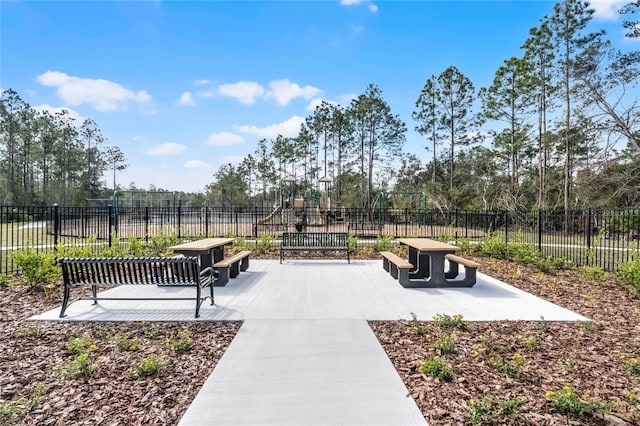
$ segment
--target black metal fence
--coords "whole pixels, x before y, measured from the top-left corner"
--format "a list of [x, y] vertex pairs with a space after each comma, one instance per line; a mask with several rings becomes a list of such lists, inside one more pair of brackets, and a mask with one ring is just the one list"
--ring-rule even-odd
[[241, 236], [251, 240], [268, 234], [276, 237], [283, 232], [306, 229], [318, 232], [350, 232], [357, 236], [362, 244], [379, 236], [406, 237], [420, 237], [458, 241], [465, 239], [478, 241], [490, 234], [507, 242], [517, 242], [535, 246], [543, 256], [561, 257], [578, 265], [598, 266], [607, 271], [617, 271], [619, 264], [640, 257], [640, 209], [611, 210], [537, 211], [526, 212], [452, 211], [405, 209], [341, 209], [333, 211], [253, 208], [119, 207], [28, 207], [0, 206], [0, 272], [16, 271], [10, 252], [29, 247], [39, 250], [50, 249], [59, 244], [79, 245], [93, 239], [110, 246], [116, 241], [124, 242], [131, 237], [148, 241], [153, 237], [174, 235], [182, 239], [228, 236]]

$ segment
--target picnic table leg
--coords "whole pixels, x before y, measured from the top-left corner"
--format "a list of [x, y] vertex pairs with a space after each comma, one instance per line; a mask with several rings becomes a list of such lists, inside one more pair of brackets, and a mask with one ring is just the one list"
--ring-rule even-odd
[[409, 272], [409, 279], [424, 279], [430, 275], [430, 264], [429, 255], [425, 253], [421, 253], [416, 249], [412, 247], [409, 247], [409, 263], [415, 265], [415, 269]]
[[444, 266], [445, 262], [444, 252], [431, 252], [429, 257], [430, 261], [430, 275], [427, 281], [429, 287], [433, 286], [438, 287], [445, 286], [447, 283], [445, 276]]
[[449, 270], [445, 274], [445, 278], [448, 279], [454, 279], [458, 276], [459, 272], [458, 263], [454, 262], [448, 262], [449, 266]]

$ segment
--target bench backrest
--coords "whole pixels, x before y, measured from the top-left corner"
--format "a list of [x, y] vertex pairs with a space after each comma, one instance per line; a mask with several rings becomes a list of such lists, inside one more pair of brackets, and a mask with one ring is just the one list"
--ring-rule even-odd
[[72, 285], [118, 285], [141, 284], [172, 285], [189, 285], [198, 284], [200, 279], [198, 257], [173, 257], [171, 258], [66, 258], [60, 259], [64, 283]]
[[337, 249], [348, 249], [348, 233], [323, 233], [319, 232], [315, 233], [311, 232], [286, 232], [282, 234], [282, 248], [291, 248], [306, 247], [310, 248]]

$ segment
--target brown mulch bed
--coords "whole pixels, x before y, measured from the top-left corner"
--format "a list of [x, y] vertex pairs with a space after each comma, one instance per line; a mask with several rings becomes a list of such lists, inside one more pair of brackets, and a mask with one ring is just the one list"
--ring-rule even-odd
[[[481, 402], [491, 396], [495, 402], [522, 397], [524, 404], [518, 414], [507, 416], [494, 415], [486, 423], [522, 425], [639, 424], [640, 406], [631, 404], [627, 396], [629, 392], [640, 397], [640, 377], [628, 374], [620, 355], [640, 358], [640, 303], [612, 275], [593, 283], [578, 270], [542, 274], [533, 269], [504, 261], [480, 258], [480, 271], [590, 318], [593, 323], [548, 322], [503, 322], [469, 323], [466, 330], [444, 328], [425, 318], [426, 322], [396, 321], [371, 322], [370, 324], [430, 425], [470, 424], [470, 400]], [[21, 287], [12, 288], [0, 287], [0, 424], [54, 425], [176, 424], [240, 328], [240, 322], [84, 323], [27, 321], [28, 316], [59, 306], [58, 295], [47, 297], [40, 291]], [[569, 382], [579, 396], [613, 405], [612, 415], [572, 418], [553, 412], [545, 395], [549, 391], [557, 391]], [[68, 340], [87, 334], [96, 347], [91, 356], [97, 368], [90, 378], [64, 378], [59, 375], [66, 364], [75, 357], [66, 350]], [[451, 383], [425, 376], [417, 369], [424, 359], [436, 354], [452, 367], [454, 375]], [[153, 355], [169, 360], [167, 370], [160, 376], [133, 378], [132, 372], [138, 362]], [[511, 365], [516, 352], [523, 357], [521, 377], [513, 378], [492, 366], [498, 358]], [[194, 345], [190, 352], [176, 353], [167, 343], [180, 331], [191, 333]], [[137, 351], [118, 351], [115, 336], [124, 336], [137, 340]], [[455, 353], [441, 353], [433, 345], [444, 336], [451, 336]], [[30, 411], [21, 409], [38, 398], [33, 398], [39, 384], [46, 386], [44, 394]], [[419, 324], [425, 333], [418, 336], [412, 329]], [[273, 255], [253, 256], [274, 259]]]
[[[241, 322], [77, 322], [58, 322], [28, 321], [27, 317], [61, 305], [57, 295], [47, 298], [41, 291], [24, 287], [0, 287], [0, 333], [2, 337], [0, 348], [0, 425], [16, 424], [33, 425], [130, 425], [141, 424], [174, 425], [178, 422], [238, 331]], [[77, 355], [67, 353], [67, 343], [74, 338], [82, 338], [85, 334], [95, 346], [91, 356], [95, 370], [90, 377], [69, 378], [64, 372]], [[165, 371], [159, 375], [135, 377], [136, 366], [143, 360], [149, 360], [153, 355], [169, 362]], [[179, 332], [188, 333], [193, 344], [190, 350], [178, 352], [168, 343], [175, 340]], [[118, 350], [118, 338], [127, 338], [136, 343], [134, 350]], [[41, 388], [43, 396], [36, 398]]]
[[[480, 416], [472, 418], [472, 413], [479, 414], [481, 405], [494, 407], [484, 418], [487, 424], [541, 425], [640, 424], [640, 402], [629, 400], [629, 392], [640, 398], [640, 375], [630, 374], [622, 357], [640, 359], [640, 301], [614, 277], [609, 275], [596, 281], [587, 279], [579, 269], [543, 274], [532, 268], [494, 259], [476, 258], [482, 264], [480, 271], [592, 319], [584, 323], [537, 321], [468, 322], [466, 329], [448, 328], [427, 318], [420, 318], [416, 321], [392, 321], [370, 322], [371, 326], [430, 425], [470, 424], [474, 420], [480, 421]], [[607, 415], [567, 416], [554, 411], [546, 393], [560, 390], [568, 383], [577, 395], [586, 401], [609, 404], [612, 411]], [[453, 379], [449, 382], [425, 375], [418, 368], [427, 357], [438, 357], [453, 369]], [[500, 401], [514, 400], [519, 397], [524, 403], [520, 411], [511, 415], [499, 415], [496, 409]], [[440, 349], [445, 337], [451, 337], [454, 353]], [[520, 372], [516, 367], [517, 352], [522, 360]]]

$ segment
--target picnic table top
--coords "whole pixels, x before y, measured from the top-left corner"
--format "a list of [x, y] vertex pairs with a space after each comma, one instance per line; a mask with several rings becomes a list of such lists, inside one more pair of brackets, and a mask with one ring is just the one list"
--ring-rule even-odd
[[168, 248], [177, 251], [198, 251], [209, 250], [218, 247], [233, 243], [234, 239], [232, 238], [208, 238], [204, 239], [181, 244], [179, 244]]
[[402, 238], [397, 240], [400, 244], [404, 244], [414, 248], [420, 251], [449, 251], [454, 252], [459, 250], [459, 247], [434, 240], [426, 238]]

